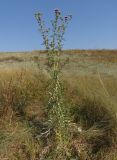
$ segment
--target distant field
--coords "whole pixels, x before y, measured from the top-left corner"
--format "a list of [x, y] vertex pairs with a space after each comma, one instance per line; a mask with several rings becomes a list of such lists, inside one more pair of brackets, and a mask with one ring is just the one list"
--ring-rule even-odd
[[[66, 64], [63, 68], [63, 71], [64, 75], [69, 76], [89, 75], [94, 75], [98, 72], [103, 75], [108, 76], [116, 76], [117, 70], [117, 50], [66, 50], [68, 51], [63, 51], [62, 59], [65, 60], [66, 60]], [[13, 53], [12, 52], [6, 53], [0, 53], [0, 69], [9, 69], [15, 67], [15, 68], [20, 67], [24, 67], [34, 65], [36, 64], [34, 62], [38, 56], [39, 60], [40, 67], [44, 69], [46, 66], [45, 67], [46, 59], [45, 61], [46, 55], [45, 51], [31, 51], [33, 52], [29, 52]]]

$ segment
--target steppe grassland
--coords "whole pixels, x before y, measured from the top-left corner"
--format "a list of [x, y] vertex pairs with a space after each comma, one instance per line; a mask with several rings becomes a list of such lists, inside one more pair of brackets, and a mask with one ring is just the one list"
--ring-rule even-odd
[[[13, 160], [18, 159], [35, 159], [46, 150], [49, 150], [49, 146], [45, 147], [42, 141], [37, 142], [36, 140], [43, 124], [43, 122], [46, 118], [46, 112], [45, 107], [47, 100], [46, 87], [47, 89], [47, 83], [49, 76], [46, 70], [46, 55], [44, 51], [33, 51], [35, 52], [15, 53], [0, 53], [0, 116], [1, 114], [0, 123], [0, 159], [4, 160], [6, 157]], [[66, 63], [63, 68], [62, 74], [62, 78], [64, 82], [65, 91], [66, 103], [70, 109], [70, 115], [72, 118], [73, 122], [80, 126], [85, 132], [85, 136], [89, 138], [90, 140], [96, 138], [91, 147], [91, 151], [97, 150], [92, 156], [98, 159], [104, 158], [110, 160], [116, 158], [117, 156], [113, 149], [116, 144], [116, 114], [114, 116], [113, 113], [116, 113], [117, 100], [117, 51], [108, 51], [104, 50], [100, 51], [80, 51], [73, 50], [69, 51], [64, 51], [62, 58]], [[108, 120], [108, 122], [105, 126], [105, 130], [96, 126], [102, 125], [101, 121], [103, 116], [107, 116], [104, 120]], [[95, 142], [98, 146], [100, 141], [101, 141], [102, 146], [94, 147]], [[54, 146], [54, 141], [53, 143], [52, 137], [49, 143]], [[90, 135], [91, 131], [93, 134], [95, 129], [97, 130], [96, 134]], [[87, 154], [87, 149], [85, 154], [82, 150], [82, 157]], [[108, 138], [103, 141], [105, 136]], [[87, 145], [89, 145], [88, 140], [87, 141]], [[76, 139], [73, 139], [75, 143]], [[78, 148], [74, 144], [74, 147]], [[109, 136], [109, 131], [111, 133]], [[36, 132], [36, 139], [35, 137]]]

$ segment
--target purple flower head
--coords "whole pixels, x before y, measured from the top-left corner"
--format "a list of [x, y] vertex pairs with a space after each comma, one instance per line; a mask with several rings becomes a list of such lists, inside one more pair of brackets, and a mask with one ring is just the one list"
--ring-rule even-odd
[[69, 20], [68, 19], [67, 15], [65, 18], [65, 21]]
[[60, 10], [58, 9], [56, 9], [54, 10], [56, 15], [60, 15]]
[[59, 12], [59, 9], [55, 9], [55, 11], [54, 9], [55, 13]]

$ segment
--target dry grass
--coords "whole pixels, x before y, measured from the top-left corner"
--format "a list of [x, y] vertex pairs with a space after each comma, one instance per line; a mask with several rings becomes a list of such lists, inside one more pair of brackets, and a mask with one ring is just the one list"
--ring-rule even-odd
[[[55, 150], [56, 143], [53, 134], [47, 137], [45, 136], [40, 137], [40, 133], [42, 133], [43, 129], [49, 127], [45, 124], [47, 111], [46, 108], [47, 96], [46, 94], [48, 75], [46, 71], [40, 69], [44, 66], [45, 60], [45, 54], [39, 53], [36, 51], [31, 54], [23, 53], [25, 54], [16, 54], [6, 53], [0, 55], [0, 93], [0, 160], [17, 160], [15, 159], [24, 160], [37, 160], [42, 159], [46, 160], [55, 159], [62, 160], [61, 154]], [[77, 63], [77, 59], [74, 63], [75, 57], [70, 53], [75, 53], [76, 51], [71, 51], [63, 55], [63, 59], [69, 57], [70, 60], [65, 69], [67, 73], [62, 76], [64, 82], [65, 92], [65, 99], [66, 105], [69, 109], [69, 115], [72, 120], [69, 131], [71, 135], [71, 139], [67, 148], [69, 157], [69, 149], [72, 153], [71, 158], [77, 159], [79, 154], [81, 160], [116, 160], [117, 156], [116, 152], [117, 146], [117, 140], [116, 136], [117, 130], [117, 108], [116, 110], [117, 102], [117, 78], [115, 72], [113, 70], [113, 75], [104, 74], [98, 71], [93, 74], [88, 74], [86, 69], [86, 74], [71, 74], [74, 68], [71, 68], [72, 65]], [[80, 54], [81, 61], [86, 58], [88, 62], [92, 61], [93, 63], [97, 62], [91, 57], [95, 55], [95, 60], [100, 55], [104, 59], [104, 63], [111, 65], [110, 61], [107, 57], [117, 56], [110, 51], [102, 51], [98, 54], [99, 51], [91, 51], [90, 55], [83, 55], [84, 51]], [[40, 68], [33, 62], [39, 57]], [[80, 68], [80, 73], [84, 70], [84, 68]], [[42, 57], [44, 63], [40, 62]], [[103, 62], [100, 57], [101, 64], [103, 64]], [[105, 56], [106, 52], [107, 52], [107, 56]], [[112, 61], [114, 64], [114, 59]]]
[[36, 142], [33, 137], [31, 133], [31, 128], [30, 128], [25, 124], [18, 121], [16, 117], [13, 122], [13, 119], [11, 124], [8, 120], [0, 119], [0, 160], [7, 160], [5, 159], [12, 160], [20, 159], [25, 160], [30, 160], [28, 159], [35, 160], [37, 156], [38, 157], [41, 150], [41, 148], [39, 142]]

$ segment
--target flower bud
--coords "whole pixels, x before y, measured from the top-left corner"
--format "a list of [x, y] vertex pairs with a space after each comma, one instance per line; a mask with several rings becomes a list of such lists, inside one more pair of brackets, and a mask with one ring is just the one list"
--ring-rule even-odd
[[68, 15], [70, 20], [71, 18], [72, 20], [72, 15]]

